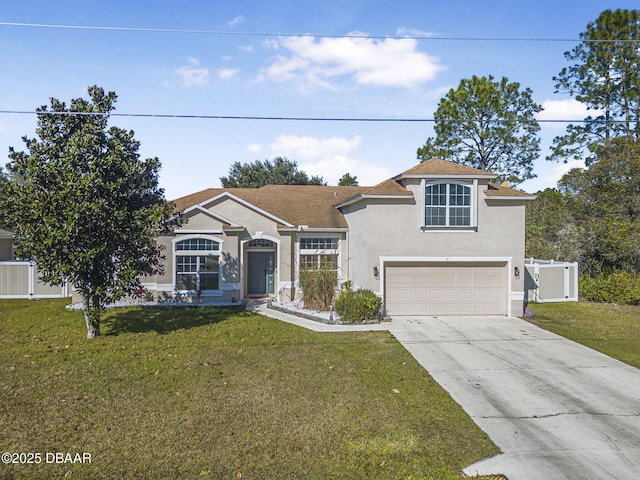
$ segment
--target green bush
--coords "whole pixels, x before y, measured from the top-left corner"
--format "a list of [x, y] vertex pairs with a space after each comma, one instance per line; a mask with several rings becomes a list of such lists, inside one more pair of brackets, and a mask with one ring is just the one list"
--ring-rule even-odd
[[302, 290], [302, 299], [305, 308], [318, 311], [328, 311], [333, 301], [337, 284], [337, 279], [336, 272], [327, 267], [322, 267], [317, 270], [300, 270], [300, 287]]
[[349, 323], [354, 323], [377, 319], [382, 305], [382, 299], [375, 294], [372, 290], [366, 289], [359, 289], [353, 292], [350, 282], [346, 282], [340, 291], [335, 301], [334, 306], [335, 311], [340, 315], [342, 322]]
[[603, 274], [593, 277], [586, 275], [580, 276], [579, 287], [579, 292], [581, 297], [588, 300], [604, 303], [611, 303], [629, 305], [640, 305], [640, 278], [628, 272], [619, 271], [608, 275]]

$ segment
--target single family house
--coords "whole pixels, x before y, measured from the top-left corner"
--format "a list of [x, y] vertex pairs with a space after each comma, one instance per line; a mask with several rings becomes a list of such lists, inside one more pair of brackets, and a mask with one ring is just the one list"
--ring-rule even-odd
[[223, 301], [241, 301], [247, 298], [268, 296], [285, 301], [299, 296], [298, 280], [301, 270], [328, 267], [335, 271], [340, 283], [349, 280], [356, 287], [370, 288], [381, 297], [387, 315], [522, 315], [524, 286], [525, 204], [536, 196], [491, 183], [495, 174], [446, 161], [431, 159], [373, 187], [268, 185], [257, 189], [211, 188], [175, 200], [176, 208], [183, 214], [184, 224], [171, 234], [159, 238], [166, 255], [164, 274], [145, 279], [145, 286], [159, 297], [169, 297], [177, 292], [199, 292], [201, 297]]
[[0, 229], [0, 261], [13, 260], [13, 244], [15, 235], [11, 232], [6, 230]]

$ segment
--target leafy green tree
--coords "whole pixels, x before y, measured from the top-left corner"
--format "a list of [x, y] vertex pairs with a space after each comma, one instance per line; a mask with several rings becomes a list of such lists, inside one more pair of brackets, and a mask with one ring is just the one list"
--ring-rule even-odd
[[430, 137], [423, 146], [418, 149], [417, 157], [422, 162], [434, 157], [452, 161], [495, 173], [500, 180], [518, 184], [533, 177], [533, 161], [538, 157], [540, 140], [538, 136], [540, 127], [534, 116], [543, 108], [532, 99], [532, 91], [528, 88], [521, 90], [519, 83], [511, 82], [505, 77], [498, 81], [494, 81], [493, 77], [480, 77], [474, 76], [470, 79], [463, 79], [457, 89], [452, 89], [440, 101], [434, 116], [436, 138]]
[[163, 190], [158, 187], [159, 160], [155, 158], [140, 160], [138, 152], [140, 144], [134, 138], [134, 132], [106, 126], [117, 98], [114, 92], [105, 93], [103, 89], [96, 86], [88, 88], [90, 99], [73, 99], [69, 107], [55, 98], [51, 98], [51, 110], [44, 106], [37, 109], [36, 138], [23, 138], [28, 152], [19, 152], [10, 147], [9, 179], [5, 193], [0, 200], [0, 207], [18, 238], [17, 255], [37, 261], [43, 280], [56, 286], [67, 280], [83, 298], [88, 339], [100, 335], [101, 311], [105, 304], [137, 291], [140, 287], [139, 276], [157, 274], [162, 270], [161, 253], [155, 239], [156, 235], [176, 224], [172, 219], [174, 204], [165, 201]]
[[609, 274], [622, 271], [634, 275], [640, 273], [640, 142], [624, 137], [611, 139], [607, 144], [593, 146], [594, 162], [586, 169], [573, 169], [563, 176], [556, 189], [548, 189], [539, 193], [536, 200], [527, 205], [526, 230], [526, 255], [541, 258], [551, 258], [568, 261], [578, 261], [582, 272], [591, 275]]
[[347, 171], [340, 179], [338, 183], [338, 186], [358, 186], [358, 183], [357, 176], [353, 176], [349, 173]]
[[572, 50], [565, 52], [565, 58], [573, 64], [566, 67], [554, 78], [556, 91], [573, 96], [591, 110], [599, 112], [596, 116], [588, 116], [582, 124], [568, 124], [566, 134], [555, 138], [548, 160], [581, 159], [587, 155], [587, 165], [598, 157], [592, 155], [594, 148], [622, 135], [640, 141], [640, 50], [637, 45], [640, 38], [640, 10], [604, 10], [595, 21], [588, 24], [585, 31], [580, 34], [581, 43]]
[[296, 161], [291, 161], [284, 157], [275, 157], [273, 161], [267, 160], [263, 161], [257, 160], [252, 163], [244, 163], [236, 162], [231, 166], [228, 177], [220, 177], [221, 184], [225, 188], [258, 188], [269, 184], [292, 185], [326, 185], [322, 177], [316, 176], [309, 177], [304, 171], [299, 170]]
[[633, 273], [640, 273], [640, 143], [622, 136], [594, 149], [595, 161], [588, 169], [571, 171], [560, 181], [559, 186], [573, 202], [572, 211], [578, 225], [583, 231], [582, 245], [587, 249], [585, 255], [585, 269], [591, 273], [608, 273], [621, 270]]
[[574, 218], [572, 198], [555, 189], [549, 188], [537, 194], [537, 198], [526, 205], [526, 257], [574, 262], [574, 261], [583, 262], [585, 249], [582, 244], [584, 233]]
[[[4, 191], [6, 183], [8, 182], [8, 178], [6, 174], [3, 170], [1, 166], [0, 167], [0, 199], [4, 195]], [[0, 229], [8, 228], [4, 217], [4, 213], [2, 209], [0, 207]]]

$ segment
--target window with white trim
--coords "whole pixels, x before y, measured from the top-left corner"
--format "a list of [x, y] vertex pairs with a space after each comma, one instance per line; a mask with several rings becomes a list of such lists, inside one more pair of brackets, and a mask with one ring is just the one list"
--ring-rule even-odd
[[328, 268], [333, 271], [338, 272], [339, 244], [339, 237], [299, 237], [299, 265], [300, 271], [317, 270], [324, 268]]
[[209, 239], [201, 238], [194, 238], [181, 241], [176, 243], [176, 250], [181, 251], [190, 251], [194, 250], [199, 251], [212, 251], [219, 250], [219, 243]]
[[473, 206], [471, 186], [457, 183], [431, 183], [425, 185], [424, 206], [425, 204], [424, 219], [424, 227], [429, 228], [452, 228], [459, 227], [461, 228], [474, 226], [472, 211]]
[[176, 252], [180, 252], [175, 257], [176, 261], [175, 280], [176, 289], [180, 291], [215, 291], [220, 289], [220, 265], [219, 256], [220, 244], [214, 240], [201, 238], [194, 238], [176, 242], [175, 247]]

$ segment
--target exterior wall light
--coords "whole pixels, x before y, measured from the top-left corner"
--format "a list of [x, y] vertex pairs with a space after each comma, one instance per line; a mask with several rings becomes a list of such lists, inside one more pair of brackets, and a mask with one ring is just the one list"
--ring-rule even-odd
[[516, 279], [520, 279], [520, 271], [518, 266], [514, 267], [514, 276]]
[[375, 279], [379, 278], [379, 272], [378, 267], [374, 266], [373, 269], [373, 273]]

